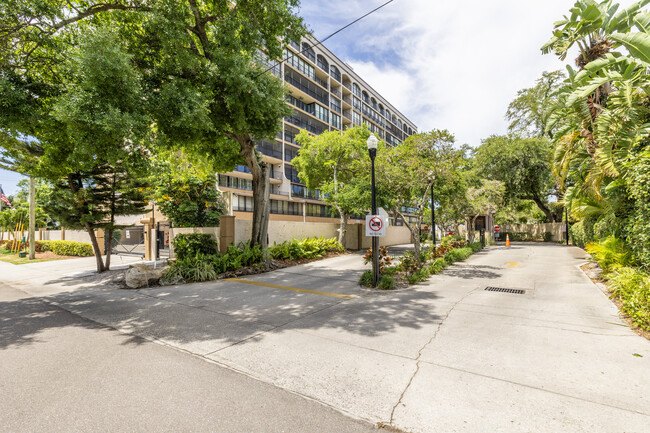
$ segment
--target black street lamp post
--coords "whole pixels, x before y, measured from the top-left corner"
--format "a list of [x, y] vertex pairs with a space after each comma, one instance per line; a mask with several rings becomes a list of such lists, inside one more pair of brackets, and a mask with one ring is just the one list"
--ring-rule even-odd
[[[371, 210], [372, 216], [376, 216], [378, 212], [377, 207], [376, 200], [375, 177], [375, 160], [377, 149], [377, 145], [378, 141], [372, 132], [370, 136], [367, 140], [367, 146], [371, 162]], [[379, 246], [379, 239], [376, 235], [372, 237], [373, 271], [373, 286], [376, 287], [379, 279], [379, 256], [378, 252]]]
[[431, 189], [431, 224], [433, 248], [435, 249], [436, 245], [435, 223], [435, 212], [434, 197], [433, 184], [432, 182]]

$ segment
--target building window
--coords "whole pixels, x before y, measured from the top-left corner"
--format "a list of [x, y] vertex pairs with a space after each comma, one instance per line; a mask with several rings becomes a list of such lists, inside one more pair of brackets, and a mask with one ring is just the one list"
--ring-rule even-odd
[[298, 176], [298, 172], [293, 166], [285, 165], [285, 174], [286, 178], [290, 180], [291, 182], [300, 183], [300, 180]]
[[370, 101], [370, 105], [371, 105], [373, 109], [377, 110], [378, 106], [377, 108], [377, 103], [374, 97], [371, 97]]
[[337, 99], [333, 97], [331, 98], [330, 99], [330, 108], [334, 111], [338, 113], [341, 113], [341, 102]]
[[319, 105], [314, 103], [309, 105], [313, 105], [313, 114], [321, 120], [325, 122], [329, 122], [329, 111], [325, 108]]
[[383, 117], [384, 113], [384, 108], [382, 104], [379, 104], [379, 112]]
[[331, 125], [338, 129], [341, 129], [341, 118], [339, 115], [332, 113], [331, 114]]
[[362, 121], [360, 113], [354, 112], [352, 114], [352, 119], [354, 124], [358, 125], [362, 125]]
[[341, 82], [341, 75], [339, 70], [336, 66], [332, 65], [330, 67], [330, 76], [336, 80], [336, 81]]
[[361, 91], [359, 87], [356, 83], [353, 83], [352, 86], [352, 90], [353, 94], [360, 97], [361, 95]]
[[244, 196], [236, 196], [233, 201], [233, 211], [246, 212], [253, 212], [253, 198]]
[[287, 145], [284, 152], [285, 157], [285, 161], [289, 162], [298, 155], [298, 149], [292, 147]]
[[322, 55], [318, 54], [316, 58], [316, 62], [318, 67], [326, 72], [329, 71], [329, 65], [327, 61]]
[[271, 200], [270, 207], [270, 213], [274, 214], [293, 215], [302, 215], [300, 203], [276, 200]]
[[287, 64], [301, 72], [305, 75], [312, 79], [316, 79], [314, 67], [306, 63], [306, 62], [291, 51], [285, 49], [285, 58]]
[[363, 102], [368, 103], [369, 103], [369, 96], [367, 92], [366, 91], [362, 91], [362, 98]]
[[242, 179], [235, 177], [219, 174], [219, 186], [231, 188], [236, 189], [252, 191], [253, 187], [252, 186], [252, 180]]
[[302, 46], [302, 51], [301, 53], [308, 59], [314, 63], [316, 62], [316, 58], [315, 53], [308, 43], [303, 43]]

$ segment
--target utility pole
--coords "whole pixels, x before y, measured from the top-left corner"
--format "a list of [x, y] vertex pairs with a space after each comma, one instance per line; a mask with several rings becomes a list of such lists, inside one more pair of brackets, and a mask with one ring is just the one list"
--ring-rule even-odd
[[33, 176], [31, 176], [29, 186], [29, 259], [34, 261], [35, 257], [35, 246], [36, 242], [35, 237], [35, 181]]

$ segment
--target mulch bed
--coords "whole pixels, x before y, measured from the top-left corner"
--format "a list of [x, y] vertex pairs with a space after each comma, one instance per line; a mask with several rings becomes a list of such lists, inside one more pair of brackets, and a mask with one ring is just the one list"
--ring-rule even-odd
[[618, 298], [614, 297], [607, 284], [607, 280], [602, 278], [602, 270], [596, 262], [589, 262], [580, 267], [583, 272], [591, 279], [594, 284], [601, 289], [619, 309], [619, 315], [624, 321], [634, 332], [650, 341], [650, 332], [640, 328], [634, 324], [630, 318], [626, 314], [621, 311], [623, 304]]

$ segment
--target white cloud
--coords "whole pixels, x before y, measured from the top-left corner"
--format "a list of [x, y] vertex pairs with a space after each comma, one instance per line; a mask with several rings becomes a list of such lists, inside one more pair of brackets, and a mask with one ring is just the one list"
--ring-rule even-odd
[[[564, 64], [552, 55], [541, 55], [540, 47], [551, 37], [554, 22], [567, 13], [573, 2], [565, 0], [539, 0], [535, 1], [507, 0], [494, 1], [470, 0], [451, 2], [424, 0], [397, 0], [347, 30], [326, 43], [339, 56], [354, 67], [355, 71], [419, 127], [421, 131], [435, 128], [448, 129], [455, 134], [459, 144], [466, 143], [476, 147], [488, 135], [505, 133], [508, 127], [503, 115], [518, 89], [532, 86], [544, 70], [564, 69]], [[325, 26], [324, 16], [330, 17], [335, 10], [340, 24], [344, 24], [377, 6], [384, 1], [330, 0], [326, 2], [304, 2], [302, 9], [317, 37], [327, 34], [319, 29], [319, 22], [323, 21], [322, 29], [328, 31], [333, 27], [330, 19]]]

